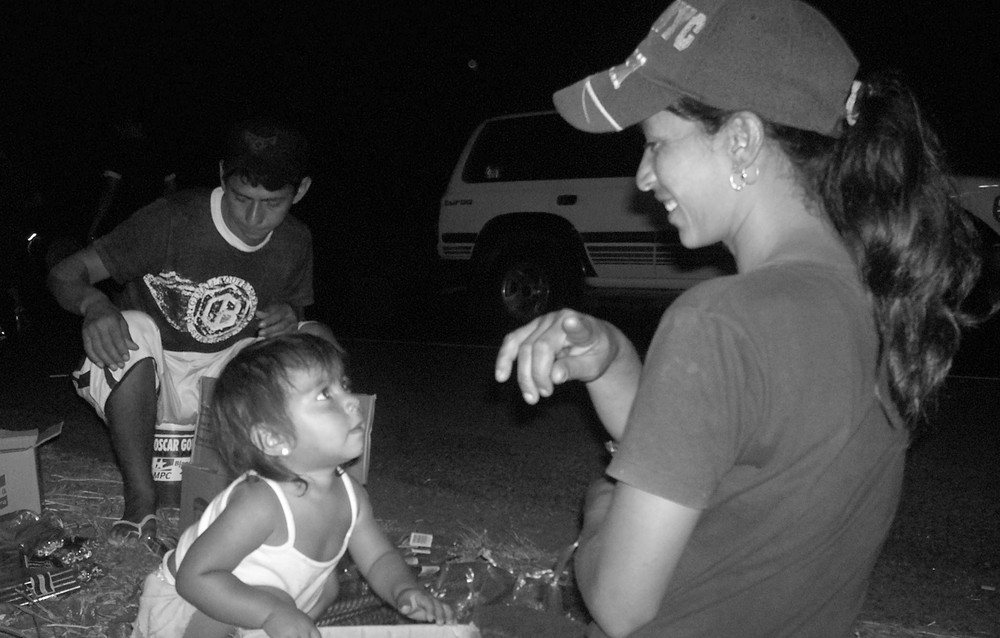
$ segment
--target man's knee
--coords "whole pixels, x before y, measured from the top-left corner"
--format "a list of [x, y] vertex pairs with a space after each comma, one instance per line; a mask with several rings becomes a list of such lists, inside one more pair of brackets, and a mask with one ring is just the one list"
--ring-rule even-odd
[[123, 386], [135, 386], [141, 390], [146, 390], [147, 388], [155, 393], [156, 389], [156, 368], [155, 361], [150, 357], [144, 357], [136, 360], [133, 365], [127, 368], [120, 381], [112, 387], [112, 393]]
[[121, 408], [125, 406], [142, 406], [147, 410], [153, 410], [155, 414], [157, 395], [157, 384], [155, 364], [153, 358], [147, 357], [139, 360], [126, 370], [120, 380], [109, 388], [104, 407], [105, 414], [115, 411], [114, 406]]
[[162, 355], [162, 347], [159, 342], [159, 330], [147, 315], [134, 311], [128, 319], [131, 337], [140, 348], [129, 352], [125, 367], [113, 370], [95, 365], [90, 359], [84, 359], [82, 365], [73, 374], [77, 394], [95, 408], [101, 418], [107, 421], [109, 408], [123, 405], [121, 401], [145, 400], [148, 395], [154, 402], [160, 385], [159, 372], [157, 361]]
[[161, 342], [161, 337], [159, 329], [156, 323], [151, 316], [146, 313], [135, 310], [126, 310], [122, 312], [122, 316], [128, 324], [129, 332], [132, 338], [136, 343], [149, 342], [155, 342], [158, 346]]

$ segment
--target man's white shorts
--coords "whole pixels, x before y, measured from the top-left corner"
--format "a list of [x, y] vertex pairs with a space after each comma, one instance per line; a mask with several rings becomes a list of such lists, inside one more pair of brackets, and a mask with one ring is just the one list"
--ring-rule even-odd
[[221, 351], [209, 353], [167, 351], [163, 349], [159, 329], [151, 317], [139, 311], [125, 311], [121, 314], [126, 319], [132, 339], [140, 348], [131, 352], [124, 368], [113, 371], [99, 367], [86, 358], [80, 368], [73, 373], [77, 394], [93, 406], [101, 418], [106, 420], [104, 406], [112, 391], [138, 362], [149, 359], [154, 361], [158, 400], [157, 423], [192, 424], [196, 422], [199, 409], [199, 380], [204, 376], [216, 378], [228, 361], [247, 345], [254, 342], [257, 338], [246, 338]]

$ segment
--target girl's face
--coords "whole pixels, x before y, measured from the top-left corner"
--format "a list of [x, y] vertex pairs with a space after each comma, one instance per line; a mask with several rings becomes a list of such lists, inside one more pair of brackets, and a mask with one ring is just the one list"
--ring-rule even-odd
[[333, 469], [337, 466], [361, 455], [364, 449], [365, 431], [365, 417], [361, 410], [359, 396], [349, 391], [346, 380], [341, 370], [334, 370], [333, 374], [319, 369], [293, 371], [289, 376], [291, 387], [286, 400], [287, 413], [295, 428], [296, 440], [289, 453], [283, 460], [291, 469], [303, 472], [316, 469]]
[[724, 148], [724, 135], [708, 136], [698, 123], [683, 118], [669, 111], [661, 111], [644, 121], [642, 126], [646, 144], [636, 177], [637, 186], [642, 191], [651, 191], [666, 209], [668, 221], [678, 229], [680, 240], [685, 247], [693, 249], [710, 245], [728, 238], [730, 225], [728, 177], [732, 170], [731, 161]]

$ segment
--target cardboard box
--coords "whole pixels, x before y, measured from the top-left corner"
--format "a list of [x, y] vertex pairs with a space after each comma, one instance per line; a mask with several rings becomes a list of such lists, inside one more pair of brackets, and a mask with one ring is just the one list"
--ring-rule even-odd
[[36, 448], [60, 434], [63, 424], [61, 422], [42, 429], [20, 430], [0, 430], [0, 517], [25, 509], [40, 513], [42, 505], [42, 495]]
[[[179, 531], [184, 529], [199, 518], [207, 505], [232, 479], [219, 454], [216, 440], [217, 434], [208, 408], [215, 379], [203, 377], [200, 382], [200, 408], [196, 426], [194, 448], [190, 462], [182, 465]], [[370, 444], [376, 395], [361, 395], [361, 408], [365, 417], [365, 438], [362, 455], [346, 469], [348, 473], [362, 484], [366, 484], [370, 457]]]
[[190, 463], [203, 468], [215, 471], [224, 471], [224, 466], [219, 455], [216, 440], [216, 430], [212, 425], [209, 407], [216, 378], [202, 377], [199, 382], [199, 394], [200, 398], [199, 413], [196, 421], [195, 442]]
[[197, 466], [191, 461], [182, 467], [180, 511], [178, 532], [182, 531], [199, 519], [210, 501], [230, 483], [232, 479], [223, 471], [217, 471]]
[[371, 435], [372, 431], [375, 405], [377, 395], [360, 395], [360, 406], [365, 416], [364, 431], [364, 440], [363, 451], [360, 457], [354, 461], [347, 467], [346, 471], [360, 483], [363, 485], [367, 484], [368, 470], [370, 462], [371, 444]]

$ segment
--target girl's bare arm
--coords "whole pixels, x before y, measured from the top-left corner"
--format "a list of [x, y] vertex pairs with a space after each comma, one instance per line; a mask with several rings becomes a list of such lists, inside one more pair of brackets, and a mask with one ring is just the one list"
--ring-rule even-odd
[[194, 543], [178, 567], [177, 590], [187, 600], [205, 614], [221, 622], [247, 628], [266, 628], [270, 622], [299, 631], [288, 635], [310, 636], [316, 629], [312, 619], [285, 599], [244, 583], [233, 575], [233, 569], [249, 554], [267, 541], [287, 535], [284, 525], [284, 515], [277, 499], [269, 487], [262, 482], [242, 484], [236, 488], [223, 513]]
[[404, 562], [397, 549], [390, 543], [376, 523], [367, 494], [359, 484], [354, 488], [358, 496], [359, 516], [349, 543], [349, 550], [352, 558], [371, 587], [379, 596], [397, 607], [400, 612], [416, 620], [435, 622], [439, 624], [454, 622], [454, 613], [452, 609], [435, 598], [417, 581], [409, 566]]

